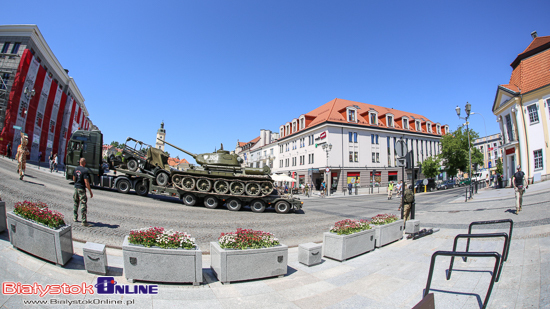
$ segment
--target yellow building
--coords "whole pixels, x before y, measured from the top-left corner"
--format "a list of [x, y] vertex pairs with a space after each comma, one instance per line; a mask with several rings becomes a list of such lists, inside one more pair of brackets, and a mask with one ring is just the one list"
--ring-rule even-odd
[[517, 165], [521, 165], [522, 170], [530, 180], [535, 182], [548, 179], [548, 168], [550, 161], [548, 156], [550, 128], [550, 36], [538, 37], [536, 32], [532, 32], [533, 39], [529, 46], [510, 64], [513, 69], [509, 83], [498, 86], [493, 106], [493, 112], [497, 117], [503, 139], [503, 169], [504, 179], [510, 181], [513, 176]]

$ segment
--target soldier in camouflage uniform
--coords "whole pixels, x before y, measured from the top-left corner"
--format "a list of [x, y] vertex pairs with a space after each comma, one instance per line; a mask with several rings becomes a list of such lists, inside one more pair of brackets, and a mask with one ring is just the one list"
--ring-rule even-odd
[[26, 134], [21, 132], [21, 143], [18, 147], [16, 155], [16, 159], [18, 162], [18, 172], [20, 176], [20, 180], [22, 180], [25, 174], [26, 167], [26, 163], [27, 155], [29, 155], [30, 154], [27, 148], [28, 140], [28, 138]]
[[86, 188], [88, 189], [90, 194], [90, 198], [93, 198], [93, 194], [90, 187], [88, 170], [85, 168], [86, 162], [86, 158], [80, 158], [80, 164], [75, 170], [73, 174], [74, 185], [75, 189], [73, 196], [74, 203], [73, 212], [73, 218], [76, 223], [78, 220], [78, 210], [80, 206], [81, 211], [82, 225], [85, 226], [90, 226], [87, 222], [87, 203]]

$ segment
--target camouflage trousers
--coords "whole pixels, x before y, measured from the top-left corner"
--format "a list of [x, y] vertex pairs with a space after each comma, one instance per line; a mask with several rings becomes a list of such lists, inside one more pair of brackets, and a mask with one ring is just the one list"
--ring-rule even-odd
[[75, 222], [78, 218], [78, 211], [80, 205], [81, 210], [81, 214], [82, 222], [87, 222], [87, 198], [85, 189], [75, 188], [75, 190], [73, 196], [74, 203], [73, 210], [73, 215]]
[[404, 225], [406, 224], [406, 221], [410, 219], [411, 205], [406, 203], [404, 205], [404, 211], [403, 215]]

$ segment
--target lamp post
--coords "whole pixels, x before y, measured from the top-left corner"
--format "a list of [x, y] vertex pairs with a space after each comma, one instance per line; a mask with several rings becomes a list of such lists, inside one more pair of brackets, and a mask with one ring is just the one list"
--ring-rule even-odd
[[[468, 163], [469, 167], [469, 176], [470, 180], [469, 187], [467, 188], [465, 200], [467, 203], [469, 191], [470, 193], [471, 191], [472, 182], [471, 167], [471, 151], [470, 138], [469, 129], [468, 124], [469, 126], [468, 120], [470, 116], [471, 110], [471, 104], [467, 102], [466, 106], [465, 104], [466, 117], [460, 117], [461, 112], [460, 107], [457, 106], [455, 109], [458, 117], [460, 118], [458, 119], [463, 119], [467, 122], [466, 123], [468, 137], [468, 141], [469, 161]], [[470, 194], [470, 199], [471, 197], [471, 192]]]
[[327, 143], [323, 144], [322, 148], [326, 153], [326, 171], [325, 169], [326, 180], [327, 188], [326, 186], [327, 192], [327, 194], [325, 195], [329, 196], [330, 195], [331, 183], [330, 173], [328, 165], [329, 152], [330, 152], [332, 148], [332, 144], [325, 144]]

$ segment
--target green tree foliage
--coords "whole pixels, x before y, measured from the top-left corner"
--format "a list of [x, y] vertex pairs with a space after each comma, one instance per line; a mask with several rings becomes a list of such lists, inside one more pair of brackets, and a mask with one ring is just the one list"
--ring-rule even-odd
[[[441, 146], [442, 150], [440, 155], [447, 173], [451, 176], [455, 176], [460, 171], [469, 172], [468, 163], [469, 159], [468, 144], [468, 132], [460, 125], [453, 133], [444, 135], [441, 140]], [[476, 163], [483, 166], [483, 154], [476, 148], [472, 147], [474, 139], [479, 138], [479, 134], [469, 128], [471, 153], [472, 159], [472, 164]]]
[[496, 162], [496, 173], [498, 174], [502, 174], [503, 172], [503, 164], [501, 158], [498, 158]]
[[116, 141], [112, 141], [110, 145], [116, 148], [121, 148], [122, 144], [120, 144], [120, 143]]
[[422, 164], [422, 172], [426, 177], [427, 178], [435, 178], [440, 172], [440, 165], [441, 159], [437, 156], [431, 156], [424, 160]]

